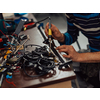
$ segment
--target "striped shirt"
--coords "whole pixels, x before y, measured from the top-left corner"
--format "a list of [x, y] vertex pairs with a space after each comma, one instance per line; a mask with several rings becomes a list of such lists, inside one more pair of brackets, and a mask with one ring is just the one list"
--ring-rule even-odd
[[89, 46], [90, 50], [93, 52], [95, 52], [100, 51], [100, 17], [99, 13], [68, 13], [70, 14], [65, 14], [67, 19], [67, 29], [68, 29], [66, 33], [64, 34], [65, 36], [65, 44], [68, 45], [72, 44], [73, 43], [77, 40], [77, 38], [79, 35], [79, 31], [88, 38]]

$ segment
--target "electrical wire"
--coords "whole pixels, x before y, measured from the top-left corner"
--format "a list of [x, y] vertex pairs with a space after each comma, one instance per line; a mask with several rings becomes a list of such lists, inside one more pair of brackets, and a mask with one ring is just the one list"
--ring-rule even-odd
[[10, 41], [9, 37], [6, 35], [0, 30], [1, 33]]
[[13, 32], [12, 37], [13, 35], [18, 36], [18, 35], [14, 33]]
[[[55, 64], [53, 60], [49, 59], [49, 56], [45, 54], [47, 53], [45, 52], [49, 52], [45, 49], [47, 49], [45, 46], [41, 47], [43, 46], [32, 44], [28, 44], [30, 45], [26, 45], [25, 48], [28, 48], [28, 46], [32, 46], [30, 47], [34, 46], [38, 46], [39, 47], [34, 49], [36, 50], [29, 52], [30, 51], [27, 52], [26, 50], [26, 54], [25, 52], [23, 58], [24, 60], [23, 65], [23, 69], [26, 75], [30, 77], [39, 77], [46, 74], [50, 72], [51, 69], [52, 71], [55, 67]], [[30, 75], [26, 72], [25, 68], [33, 68], [36, 73], [37, 74], [39, 75]], [[45, 55], [42, 55], [43, 54]]]
[[26, 71], [25, 69], [26, 65], [25, 67], [25, 63], [24, 61], [23, 68], [23, 69], [26, 75], [30, 77], [35, 78], [42, 76], [44, 74], [38, 75], [29, 75]]
[[6, 77], [6, 82], [13, 85], [15, 87], [17, 86], [13, 83], [15, 82], [9, 82]]
[[50, 17], [47, 17], [41, 20], [36, 22], [37, 23], [39, 23], [49, 18]]

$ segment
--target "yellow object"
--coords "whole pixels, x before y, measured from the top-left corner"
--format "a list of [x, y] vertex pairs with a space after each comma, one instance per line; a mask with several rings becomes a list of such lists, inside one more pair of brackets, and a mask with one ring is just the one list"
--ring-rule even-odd
[[24, 29], [25, 32], [26, 28], [26, 26]]
[[[24, 46], [19, 45], [16, 47], [16, 51], [20, 47], [20, 49], [19, 50], [23, 50], [24, 49]], [[21, 47], [20, 46], [21, 46]]]
[[52, 32], [50, 28], [49, 30], [49, 34], [47, 35], [52, 35]]
[[12, 73], [11, 72], [7, 72], [8, 75], [12, 75]]
[[9, 50], [6, 52], [6, 56], [5, 54], [4, 59], [6, 59], [8, 54], [12, 52], [13, 51]]
[[6, 69], [5, 68], [1, 68], [3, 69], [0, 69], [0, 72], [2, 72]]

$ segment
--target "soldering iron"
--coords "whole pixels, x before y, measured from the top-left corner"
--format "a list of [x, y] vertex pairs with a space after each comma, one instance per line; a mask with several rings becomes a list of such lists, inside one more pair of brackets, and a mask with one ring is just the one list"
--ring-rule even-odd
[[51, 40], [52, 36], [51, 25], [51, 18], [49, 16], [49, 28], [48, 37], [49, 43], [50, 51], [51, 53]]

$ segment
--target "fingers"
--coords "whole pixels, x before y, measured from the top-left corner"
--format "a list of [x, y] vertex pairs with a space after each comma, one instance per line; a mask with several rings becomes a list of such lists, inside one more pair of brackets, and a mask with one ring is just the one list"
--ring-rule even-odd
[[45, 27], [45, 33], [48, 38], [48, 35], [49, 23], [47, 23]]
[[65, 45], [61, 45], [63, 46], [59, 46], [55, 49], [58, 50], [64, 50], [68, 47]]
[[[48, 32], [49, 26], [49, 22], [48, 22], [45, 27], [45, 33], [48, 38]], [[51, 24], [51, 29], [52, 31], [53, 24]]]
[[63, 54], [65, 55], [61, 55], [66, 58], [70, 58], [70, 55], [67, 55]]
[[71, 58], [69, 54], [68, 53], [68, 47], [70, 46], [65, 45], [63, 45], [56, 48], [56, 50], [58, 50], [60, 52], [65, 52], [66, 54], [61, 55], [66, 58]]

